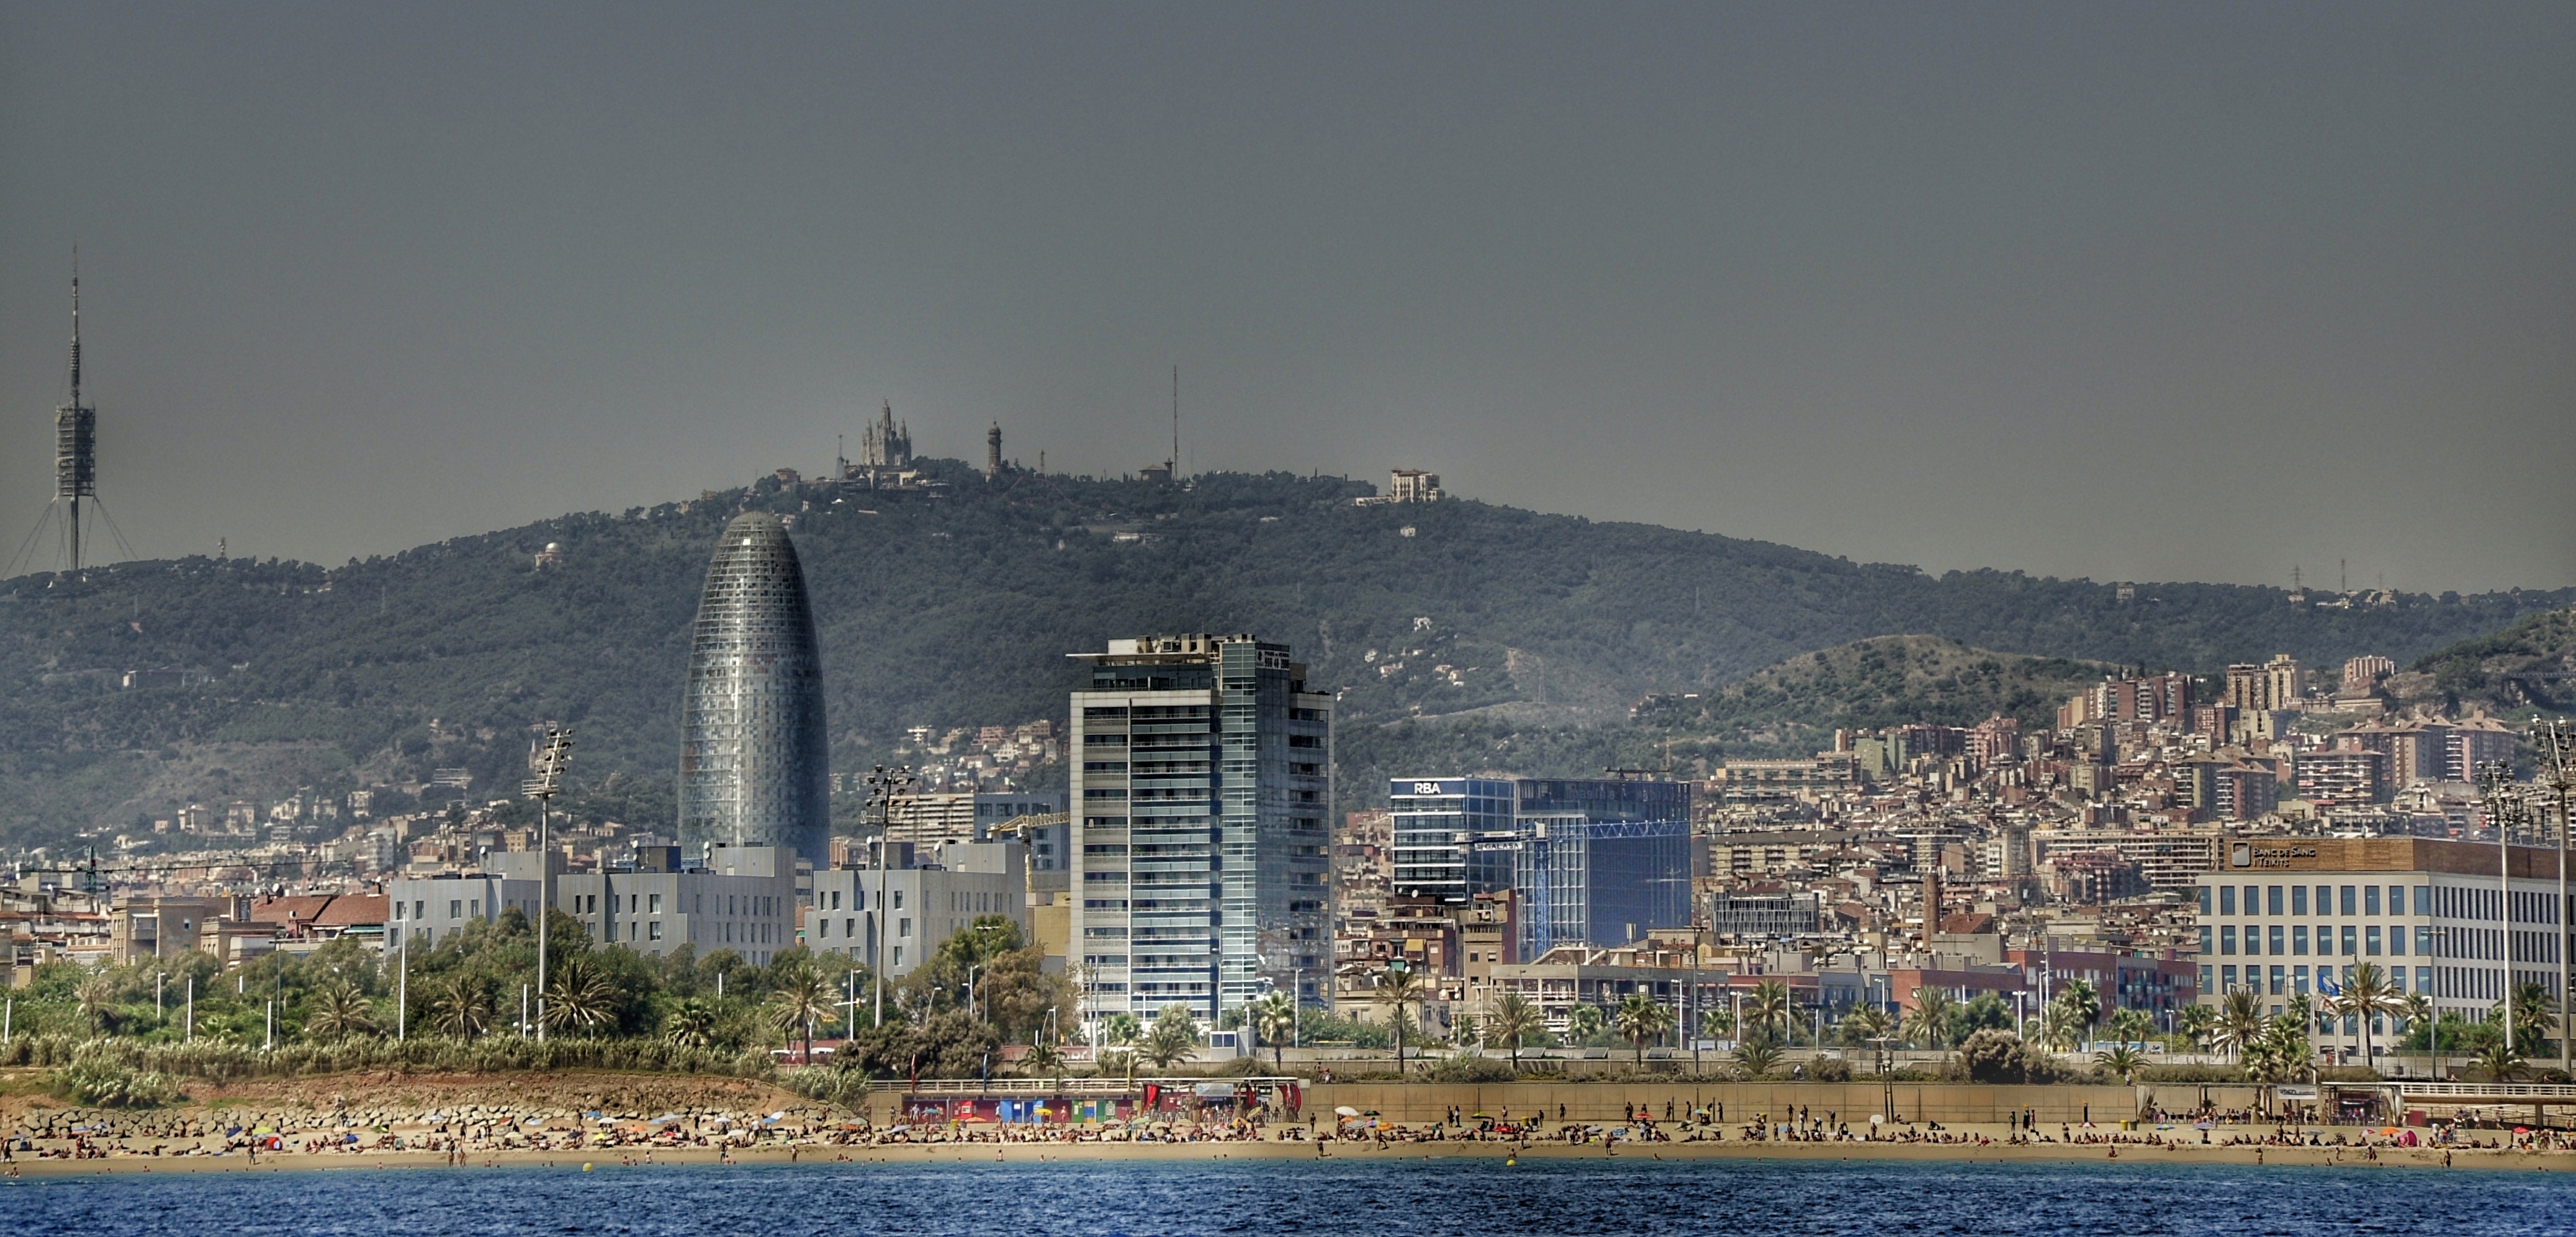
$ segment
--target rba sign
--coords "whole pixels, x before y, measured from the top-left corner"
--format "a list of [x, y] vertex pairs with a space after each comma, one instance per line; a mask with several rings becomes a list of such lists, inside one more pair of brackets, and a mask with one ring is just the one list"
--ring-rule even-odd
[[2265, 844], [2243, 841], [2230, 844], [2230, 867], [2235, 868], [2286, 868], [2301, 860], [2315, 861], [2318, 852], [2313, 845], [2279, 844]]

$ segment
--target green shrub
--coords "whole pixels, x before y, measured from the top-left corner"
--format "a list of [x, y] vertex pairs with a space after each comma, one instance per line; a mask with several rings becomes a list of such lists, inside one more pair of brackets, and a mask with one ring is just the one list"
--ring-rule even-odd
[[1464, 1056], [1453, 1056], [1437, 1062], [1428, 1073], [1432, 1082], [1477, 1084], [1513, 1081], [1516, 1073], [1507, 1061], [1484, 1057]]
[[101, 1058], [85, 1058], [60, 1069], [53, 1078], [53, 1094], [76, 1105], [118, 1108], [158, 1107], [183, 1096], [175, 1079], [159, 1072], [134, 1070]]

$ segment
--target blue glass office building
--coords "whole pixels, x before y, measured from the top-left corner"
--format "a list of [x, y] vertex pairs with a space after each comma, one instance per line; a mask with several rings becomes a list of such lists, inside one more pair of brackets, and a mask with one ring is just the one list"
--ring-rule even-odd
[[1557, 944], [1620, 945], [1655, 929], [1686, 927], [1691, 921], [1690, 787], [1685, 783], [1642, 779], [1528, 779], [1444, 778], [1393, 780], [1389, 785], [1396, 894], [1463, 902], [1480, 893], [1511, 891], [1518, 911], [1514, 958], [1529, 961]]
[[739, 516], [727, 525], [709, 567], [695, 623], [682, 708], [682, 749], [677, 790], [681, 841], [694, 850], [701, 844], [789, 847], [817, 868], [827, 865], [830, 828], [827, 742], [819, 652], [809, 597], [796, 553], [779, 519], [763, 511]]

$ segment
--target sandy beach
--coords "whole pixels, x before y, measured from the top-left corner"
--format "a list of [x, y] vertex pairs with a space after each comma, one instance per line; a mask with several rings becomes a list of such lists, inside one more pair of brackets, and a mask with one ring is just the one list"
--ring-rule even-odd
[[[948, 1142], [656, 1149], [628, 1147], [542, 1151], [510, 1150], [472, 1153], [460, 1167], [442, 1152], [263, 1152], [255, 1163], [244, 1152], [157, 1156], [128, 1150], [90, 1159], [39, 1158], [23, 1153], [0, 1168], [0, 1178], [241, 1172], [547, 1170], [605, 1172], [647, 1165], [881, 1165], [1206, 1160], [1278, 1161], [1316, 1159], [1532, 1162], [1616, 1159], [1659, 1161], [1896, 1161], [1974, 1163], [2130, 1163], [2368, 1169], [2445, 1167], [2445, 1149], [2378, 1147], [2375, 1160], [2362, 1146], [2224, 1146], [2225, 1139], [2269, 1134], [2269, 1126], [2216, 1129], [2212, 1144], [2199, 1144], [2196, 1129], [2174, 1131], [2192, 1138], [2177, 1145], [2057, 1143], [2006, 1145], [2002, 1128], [1952, 1131], [1995, 1140], [1985, 1145], [1970, 1143], [1728, 1141], [1570, 1145], [1561, 1141], [1505, 1142], [1451, 1140], [1424, 1142], [1222, 1140], [1201, 1142]], [[2453, 1169], [2576, 1171], [2576, 1153], [2453, 1148], [2447, 1163]]]

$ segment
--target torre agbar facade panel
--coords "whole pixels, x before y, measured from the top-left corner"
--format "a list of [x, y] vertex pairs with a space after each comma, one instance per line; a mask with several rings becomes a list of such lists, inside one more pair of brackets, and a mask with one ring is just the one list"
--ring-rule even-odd
[[678, 787], [681, 840], [693, 849], [703, 845], [788, 847], [818, 868], [828, 863], [829, 823], [827, 743], [819, 652], [808, 594], [794, 547], [777, 517], [754, 511], [729, 522], [710, 565], [695, 622], [682, 711], [682, 748]]
[[1332, 801], [1332, 694], [1309, 687], [1288, 647], [1241, 635], [1185, 635], [1112, 640], [1106, 653], [1075, 654], [1089, 664], [1090, 684], [1071, 699], [1072, 927], [1086, 981], [1085, 1019], [1130, 1012], [1145, 1019], [1176, 1003], [1208, 1019], [1277, 991], [1316, 1001], [1331, 977], [1325, 820]]

